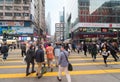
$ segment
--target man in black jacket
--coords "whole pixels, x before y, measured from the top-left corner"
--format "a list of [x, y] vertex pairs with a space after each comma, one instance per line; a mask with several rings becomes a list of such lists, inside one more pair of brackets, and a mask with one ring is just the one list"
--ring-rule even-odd
[[26, 71], [26, 75], [27, 77], [30, 73], [29, 74], [30, 62], [32, 65], [32, 69], [31, 73], [32, 73], [36, 72], [34, 71], [34, 67], [35, 63], [34, 62], [34, 58], [35, 54], [34, 47], [32, 44], [29, 49], [27, 51], [26, 58], [25, 58], [27, 65]]
[[1, 49], [1, 53], [3, 54], [3, 60], [6, 60], [8, 56], [8, 54], [9, 48], [6, 42], [5, 42]]
[[42, 65], [44, 62], [45, 61], [44, 56], [43, 46], [41, 44], [40, 46], [39, 44], [38, 49], [35, 54], [35, 59], [38, 65], [37, 72], [37, 74], [36, 74], [38, 77], [38, 79], [42, 77], [42, 73], [40, 73], [42, 68]]

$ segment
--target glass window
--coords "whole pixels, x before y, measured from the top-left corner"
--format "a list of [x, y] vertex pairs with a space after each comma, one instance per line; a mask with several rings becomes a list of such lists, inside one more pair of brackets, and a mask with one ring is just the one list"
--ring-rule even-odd
[[14, 16], [21, 16], [21, 13], [14, 13]]
[[14, 3], [17, 4], [21, 4], [21, 0], [14, 0]]
[[9, 4], [13, 3], [13, 0], [5, 0], [5, 3]]
[[11, 6], [5, 6], [5, 9], [8, 10], [12, 10], [13, 7]]
[[16, 6], [15, 5], [14, 10], [19, 11], [21, 10], [21, 7], [20, 6]]
[[29, 16], [29, 13], [23, 13], [23, 16]]
[[0, 13], [0, 16], [3, 16], [3, 13]]
[[29, 4], [29, 0], [23, 0], [23, 4]]
[[3, 6], [0, 6], [0, 10], [3, 10]]
[[5, 13], [5, 16], [12, 16], [12, 13]]
[[4, 2], [4, 0], [0, 0], [0, 4], [3, 4]]
[[23, 7], [23, 10], [29, 10], [29, 7]]

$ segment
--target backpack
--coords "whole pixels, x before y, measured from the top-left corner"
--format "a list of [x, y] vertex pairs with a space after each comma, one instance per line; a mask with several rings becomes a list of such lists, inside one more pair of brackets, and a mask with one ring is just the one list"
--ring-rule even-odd
[[1, 49], [1, 53], [5, 53], [9, 51], [8, 50], [7, 46], [3, 46]]

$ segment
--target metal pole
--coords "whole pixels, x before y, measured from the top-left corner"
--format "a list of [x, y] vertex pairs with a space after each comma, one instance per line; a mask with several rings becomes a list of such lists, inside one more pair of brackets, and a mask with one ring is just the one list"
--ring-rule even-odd
[[65, 8], [63, 6], [63, 42], [64, 40], [64, 34], [65, 22]]

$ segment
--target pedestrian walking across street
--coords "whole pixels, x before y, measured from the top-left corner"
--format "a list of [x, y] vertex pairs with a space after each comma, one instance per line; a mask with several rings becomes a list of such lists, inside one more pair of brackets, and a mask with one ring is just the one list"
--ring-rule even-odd
[[30, 65], [31, 64], [32, 64], [32, 68], [31, 73], [35, 73], [34, 66], [35, 66], [34, 59], [35, 54], [34, 47], [33, 45], [30, 45], [30, 47], [27, 51], [26, 58], [25, 59], [27, 64], [26, 71], [26, 75], [27, 77], [30, 73], [29, 71]]
[[36, 74], [38, 78], [38, 79], [42, 77], [41, 68], [42, 70], [42, 65], [45, 61], [44, 56], [44, 52], [43, 47], [44, 46], [40, 45], [38, 46], [38, 50], [36, 50], [35, 57], [35, 59], [37, 63], [37, 69]]
[[[62, 74], [63, 70], [64, 71], [66, 75], [67, 81], [67, 82], [71, 82], [71, 77], [68, 70], [68, 62], [66, 58], [67, 57], [69, 56], [69, 52], [65, 50], [65, 47], [63, 45], [61, 48], [61, 52], [59, 58], [58, 65], [59, 63], [58, 73], [58, 77], [56, 78], [60, 81], [62, 81], [62, 76], [61, 78]], [[64, 82], [64, 81], [63, 80], [63, 82]]]

